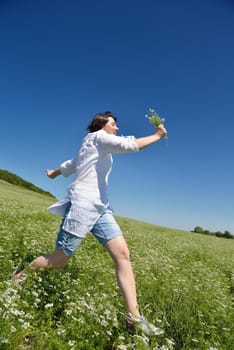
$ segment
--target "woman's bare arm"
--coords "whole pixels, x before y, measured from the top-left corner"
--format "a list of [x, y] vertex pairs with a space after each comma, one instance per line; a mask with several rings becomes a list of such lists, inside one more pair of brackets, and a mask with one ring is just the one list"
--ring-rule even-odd
[[165, 128], [161, 123], [157, 128], [154, 134], [150, 135], [145, 137], [137, 138], [135, 140], [139, 149], [140, 150], [158, 141], [162, 138], [166, 136], [167, 132]]
[[61, 172], [59, 168], [58, 169], [52, 170], [46, 169], [46, 173], [49, 178], [53, 179], [61, 174]]

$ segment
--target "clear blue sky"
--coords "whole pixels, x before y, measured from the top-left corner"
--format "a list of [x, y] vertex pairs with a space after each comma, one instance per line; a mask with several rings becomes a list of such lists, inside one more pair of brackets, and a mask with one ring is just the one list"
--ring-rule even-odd
[[140, 136], [147, 135], [153, 131], [144, 116], [149, 107], [153, 107], [165, 118], [169, 136], [168, 147], [164, 140], [136, 154], [114, 156], [114, 165], [110, 181], [110, 199], [116, 215], [130, 217], [168, 227], [192, 230], [197, 224], [212, 231], [228, 230], [234, 233], [234, 81], [234, 0], [131, 0], [105, 1], [47, 0], [36, 1], [26, 0], [2, 0], [0, 4], [0, 118], [0, 168], [9, 170], [60, 198], [66, 196], [66, 188], [72, 179], [59, 178], [52, 181], [45, 176], [45, 168], [55, 168], [63, 161], [74, 156], [86, 131], [86, 126], [96, 112], [110, 110], [117, 115], [120, 134]]

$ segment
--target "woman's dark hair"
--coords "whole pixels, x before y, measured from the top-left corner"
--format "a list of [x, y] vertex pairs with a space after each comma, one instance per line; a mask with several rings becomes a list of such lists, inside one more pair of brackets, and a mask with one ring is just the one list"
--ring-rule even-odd
[[89, 125], [88, 124], [87, 130], [89, 130], [89, 132], [94, 132], [99, 130], [103, 128], [108, 121], [110, 117], [117, 121], [117, 118], [109, 111], [105, 111], [107, 112], [101, 113], [96, 114]]

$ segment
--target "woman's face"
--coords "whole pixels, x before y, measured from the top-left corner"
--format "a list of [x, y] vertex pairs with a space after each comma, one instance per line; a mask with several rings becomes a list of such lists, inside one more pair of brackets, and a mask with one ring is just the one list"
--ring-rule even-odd
[[104, 130], [109, 134], [113, 134], [115, 135], [119, 129], [118, 128], [115, 121], [112, 117], [109, 117], [108, 121], [107, 122], [103, 128], [103, 130]]

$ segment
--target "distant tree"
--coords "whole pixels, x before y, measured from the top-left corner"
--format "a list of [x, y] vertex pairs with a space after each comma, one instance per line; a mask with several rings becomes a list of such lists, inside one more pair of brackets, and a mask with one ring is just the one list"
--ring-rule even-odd
[[193, 231], [190, 232], [192, 232], [205, 234], [219, 237], [230, 239], [234, 239], [234, 235], [228, 231], [227, 230], [223, 233], [220, 231], [212, 232], [206, 229], [204, 231], [203, 228], [199, 226], [196, 226]]
[[223, 237], [230, 239], [234, 238], [234, 237], [230, 232], [226, 230], [223, 235]]
[[218, 237], [223, 237], [223, 233], [219, 231], [218, 231], [214, 233], [216, 234], [215, 235]]
[[199, 233], [203, 233], [203, 231], [202, 227], [198, 226], [197, 225], [194, 229], [194, 232]]

